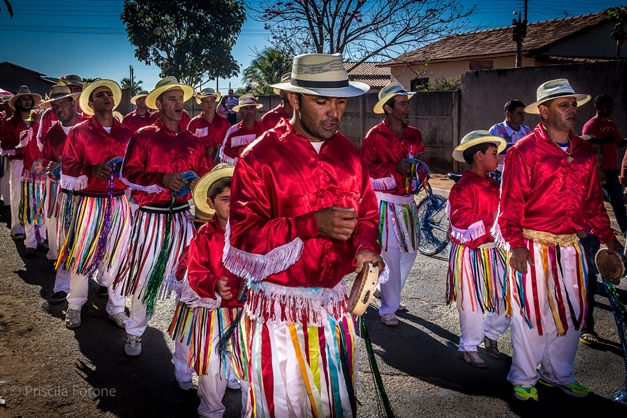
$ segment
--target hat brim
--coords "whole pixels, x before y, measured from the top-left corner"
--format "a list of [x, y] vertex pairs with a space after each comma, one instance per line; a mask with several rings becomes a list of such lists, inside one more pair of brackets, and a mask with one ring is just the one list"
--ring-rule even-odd
[[149, 93], [146, 97], [145, 103], [148, 108], [157, 109], [156, 102], [157, 98], [162, 94], [168, 91], [175, 89], [181, 89], [183, 92], [184, 102], [187, 102], [194, 94], [194, 89], [190, 85], [180, 84], [172, 84], [163, 86], [155, 89]]
[[258, 109], [261, 109], [263, 106], [263, 104], [255, 104], [257, 105], [251, 104], [246, 104], [242, 105], [237, 105], [232, 108], [232, 109], [234, 112], [238, 112], [241, 108], [250, 106], [254, 106]]
[[202, 101], [202, 99], [208, 97], [212, 97], [210, 96], [216, 97], [216, 102], [220, 102], [220, 101], [222, 97], [220, 93], [218, 91], [216, 94], [212, 95], [196, 95], [195, 98], [197, 104], [201, 105]]
[[539, 109], [540, 105], [554, 99], [566, 97], [575, 97], [577, 100], [577, 106], [579, 107], [587, 102], [591, 99], [591, 95], [581, 94], [570, 94], [566, 93], [555, 97], [546, 98], [532, 103], [528, 105], [524, 108], [524, 112], [528, 114], [540, 114]]
[[34, 93], [24, 93], [22, 94], [17, 94], [11, 97], [10, 101], [9, 102], [9, 106], [14, 109], [15, 109], [15, 103], [20, 97], [25, 96], [31, 96], [33, 99], [33, 107], [37, 106], [41, 101], [42, 98], [40, 94]]
[[102, 80], [97, 80], [87, 85], [80, 94], [79, 102], [79, 106], [83, 113], [90, 116], [94, 116], [94, 110], [89, 105], [89, 99], [92, 93], [97, 89], [101, 87], [106, 87], [110, 89], [113, 95], [114, 105], [112, 110], [115, 110], [120, 104], [122, 97], [122, 91], [120, 86], [115, 81], [106, 79], [100, 79]]
[[62, 96], [47, 100], [43, 101], [42, 100], [39, 107], [47, 109], [52, 107], [51, 105], [53, 102], [61, 100], [70, 97], [75, 101], [80, 97], [81, 93], [71, 93]]
[[212, 170], [201, 178], [193, 189], [192, 196], [196, 212], [195, 215], [198, 218], [203, 218], [203, 215], [210, 218], [216, 211], [210, 207], [207, 202], [208, 197], [207, 194], [210, 187], [219, 179], [227, 177], [232, 177], [235, 167], [233, 166]]
[[619, 255], [614, 252], [611, 253], [605, 248], [599, 250], [595, 256], [595, 263], [599, 272], [605, 279], [610, 281], [617, 280], [623, 277], [625, 272], [625, 267]]
[[136, 105], [136, 101], [141, 98], [143, 97], [147, 97], [149, 95], [147, 94], [139, 94], [135, 96], [133, 96], [130, 100], [131, 104]]
[[408, 100], [412, 98], [415, 94], [415, 92], [393, 92], [385, 96], [376, 103], [372, 111], [376, 114], [384, 114], [384, 110], [383, 108], [386, 103], [392, 98], [398, 95], [403, 95], [408, 96]]
[[349, 86], [337, 88], [307, 88], [294, 85], [289, 82], [280, 83], [271, 85], [271, 87], [281, 90], [298, 93], [328, 97], [354, 97], [362, 95], [369, 91], [370, 87], [367, 84], [359, 82], [349, 81]]
[[490, 143], [497, 144], [498, 152], [499, 153], [506, 149], [507, 143], [503, 138], [496, 136], [483, 136], [466, 142], [457, 146], [454, 150], [452, 154], [453, 158], [457, 161], [461, 162], [465, 162], [463, 155], [464, 151], [476, 145], [484, 143]]

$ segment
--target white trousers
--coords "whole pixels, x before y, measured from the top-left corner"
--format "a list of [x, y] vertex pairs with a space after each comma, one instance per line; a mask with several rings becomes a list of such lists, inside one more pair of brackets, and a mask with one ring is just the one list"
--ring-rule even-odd
[[188, 358], [190, 353], [190, 346], [186, 344], [186, 341], [182, 342], [181, 343], [178, 338], [174, 340], [175, 342], [173, 357], [174, 371], [177, 382], [188, 382], [192, 380], [193, 370], [187, 366], [188, 362]]
[[484, 319], [482, 311], [477, 306], [474, 312], [470, 309], [459, 309], [461, 335], [460, 336], [459, 351], [477, 351], [477, 347], [483, 342], [485, 336], [496, 341], [506, 331], [510, 324], [510, 319], [505, 314], [504, 305], [499, 313], [493, 312], [488, 312]]
[[127, 334], [138, 336], [142, 336], [148, 326], [151, 317], [147, 315], [146, 308], [142, 301], [143, 293], [144, 292], [138, 291], [133, 294], [129, 311], [129, 319], [126, 325], [126, 330]]
[[[26, 248], [37, 248], [38, 244], [36, 239], [35, 226], [27, 222], [23, 223], [25, 236], [24, 244]], [[47, 226], [43, 225], [39, 227], [39, 232], [42, 240], [45, 240], [47, 235], [46, 232], [46, 227]]]
[[413, 264], [417, 255], [416, 251], [410, 253], [400, 251], [397, 235], [391, 232], [388, 236], [388, 247], [387, 251], [382, 251], [381, 255], [389, 270], [389, 280], [380, 286], [381, 300], [381, 306], [378, 313], [382, 316], [386, 314], [392, 314], [396, 312], [400, 305], [401, 297], [401, 293]]
[[11, 229], [12, 233], [24, 233], [24, 229], [20, 221], [19, 214], [19, 207], [21, 200], [21, 195], [22, 191], [21, 180], [23, 168], [23, 160], [19, 159], [10, 161], [10, 176], [9, 181], [10, 185], [11, 217]]
[[[67, 299], [69, 309], [80, 311], [88, 299], [89, 278], [87, 276], [74, 273], [70, 273], [70, 290]], [[115, 292], [112, 284], [108, 286], [109, 299], [106, 306], [106, 311], [110, 316], [121, 312], [124, 312], [126, 300], [124, 296], [119, 291]]]
[[56, 273], [54, 285], [53, 289], [53, 293], [57, 292], [62, 291], [69, 294], [70, 292], [71, 273], [67, 270], [58, 269]]
[[10, 206], [11, 202], [10, 181], [10, 163], [7, 157], [0, 157], [0, 158], [4, 160], [5, 165], [3, 175], [0, 179], [0, 195], [2, 195], [2, 199], [5, 206]]

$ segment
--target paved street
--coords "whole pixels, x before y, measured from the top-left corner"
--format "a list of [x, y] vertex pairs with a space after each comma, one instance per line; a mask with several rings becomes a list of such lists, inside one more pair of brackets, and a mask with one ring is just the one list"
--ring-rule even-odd
[[[0, 360], [0, 394], [7, 404], [0, 407], [0, 417], [139, 417], [193, 417], [198, 403], [195, 391], [183, 392], [176, 386], [171, 359], [172, 344], [166, 333], [172, 315], [173, 301], [163, 301], [158, 307], [158, 311], [144, 337], [144, 350], [140, 358], [127, 358], [123, 352], [124, 332], [108, 321], [104, 309], [106, 300], [98, 297], [96, 284], [92, 283], [89, 302], [82, 311], [83, 325], [75, 331], [67, 330], [62, 322], [66, 305], [48, 305], [46, 299], [51, 295], [54, 275], [47, 272], [44, 253], [37, 253], [37, 259], [23, 262], [23, 243], [11, 241], [6, 223], [9, 212], [0, 209]], [[491, 359], [481, 347], [480, 354], [490, 365], [486, 370], [473, 369], [457, 357], [459, 329], [457, 311], [444, 305], [446, 256], [442, 254], [435, 257], [418, 256], [403, 293], [408, 312], [399, 314], [399, 327], [390, 328], [380, 324], [375, 302], [364, 315], [387, 391], [397, 417], [528, 417], [561, 416], [567, 411], [576, 411], [578, 416], [627, 417], [627, 407], [617, 405], [607, 399], [625, 380], [625, 368], [613, 317], [604, 293], [597, 294], [596, 307], [597, 330], [604, 343], [599, 350], [580, 344], [576, 365], [576, 376], [594, 392], [588, 398], [578, 399], [567, 396], [558, 389], [538, 387], [540, 402], [516, 400], [506, 379], [512, 355], [508, 332], [501, 340], [503, 360]], [[362, 342], [358, 380], [359, 417], [379, 417], [372, 375]], [[239, 391], [228, 391], [226, 397], [227, 417], [239, 417]], [[624, 280], [620, 286], [622, 299], [627, 301], [627, 285]]]

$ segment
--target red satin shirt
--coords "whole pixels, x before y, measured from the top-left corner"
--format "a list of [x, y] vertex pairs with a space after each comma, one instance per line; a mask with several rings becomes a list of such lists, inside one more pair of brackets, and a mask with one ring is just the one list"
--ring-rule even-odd
[[499, 198], [499, 184], [493, 179], [489, 177], [483, 177], [473, 171], [465, 170], [458, 182], [453, 185], [448, 198], [449, 205], [449, 216], [451, 227], [451, 241], [457, 244], [462, 244], [471, 248], [476, 248], [483, 244], [494, 241], [490, 231], [494, 223], [494, 212], [498, 210]]
[[617, 145], [621, 143], [623, 139], [616, 125], [611, 120], [603, 121], [599, 120], [597, 117], [593, 117], [583, 126], [582, 135], [593, 135], [597, 137], [602, 141], [603, 153], [602, 170], [619, 170], [618, 160]]
[[50, 108], [46, 109], [41, 118], [38, 131], [37, 132], [37, 139], [40, 143], [51, 128], [59, 123], [52, 109]]
[[282, 120], [291, 121], [292, 115], [288, 114], [283, 105], [279, 105], [271, 110], [267, 112], [260, 118], [259, 122], [262, 126], [264, 131], [272, 129]]
[[607, 212], [604, 207], [600, 182], [598, 176], [595, 156], [590, 145], [570, 131], [569, 135], [572, 145], [572, 162], [569, 163], [567, 154], [549, 138], [542, 124], [538, 124], [531, 135], [519, 141], [508, 150], [503, 178], [498, 223], [503, 237], [511, 248], [525, 247], [522, 228], [558, 234], [573, 234], [586, 229], [586, 223], [603, 244], [614, 238]]
[[[183, 110], [182, 114], [182, 118], [179, 122], [179, 127], [181, 131], [186, 131], [188, 126], [191, 119], [188, 113], [184, 110]], [[153, 122], [153, 124], [160, 120], [160, 112], [161, 111], [157, 110], [150, 114], [150, 117]]]
[[14, 155], [8, 155], [9, 160], [23, 159], [23, 149], [14, 147], [20, 144], [21, 140], [26, 133], [24, 132], [28, 131], [29, 127], [25, 121], [15, 114], [3, 121], [2, 127], [2, 131], [0, 135], [0, 142], [3, 152], [12, 150], [16, 151]]
[[[159, 120], [153, 125], [141, 129], [134, 134], [128, 145], [122, 171], [122, 175], [132, 189], [131, 196], [139, 206], [154, 205], [170, 205], [172, 193], [163, 183], [164, 175], [168, 173], [181, 173], [190, 170], [196, 173], [199, 178], [209, 171], [204, 158], [204, 148], [200, 140], [194, 135], [188, 131], [182, 129], [178, 134], [171, 131]], [[183, 203], [189, 201], [190, 193], [175, 198], [175, 203]]]
[[384, 120], [369, 131], [364, 138], [362, 143], [361, 152], [370, 173], [374, 189], [390, 194], [403, 196], [408, 194], [406, 187], [406, 176], [396, 171], [396, 164], [399, 160], [411, 158], [417, 154], [424, 151], [424, 145], [421, 132], [416, 128], [405, 124], [405, 131], [400, 138], [390, 129]]
[[[206, 150], [212, 147], [218, 147], [222, 144], [227, 132], [231, 126], [227, 119], [219, 115], [215, 115], [211, 124], [204, 117], [203, 112], [192, 119], [189, 124], [187, 129], [198, 137], [201, 141]], [[216, 165], [215, 159], [217, 150], [215, 150], [210, 155], [206, 155], [207, 166], [211, 169]]]
[[128, 114], [124, 117], [122, 123], [130, 129], [133, 133], [139, 129], [143, 127], [152, 125], [154, 122], [151, 118], [150, 112], [145, 113], [147, 114], [141, 115], [137, 114], [136, 109]]
[[[92, 177], [92, 166], [105, 163], [116, 157], [123, 157], [132, 132], [114, 118], [110, 134], [106, 131], [94, 117], [90, 118], [74, 126], [68, 134], [66, 141], [62, 159], [62, 170], [61, 187], [68, 190], [78, 190], [83, 193], [107, 196], [109, 189], [109, 180]], [[115, 178], [113, 193], [118, 194], [123, 192], [129, 187], [122, 182], [120, 178]], [[76, 185], [76, 181], [83, 176], [87, 176], [87, 186], [83, 188]], [[70, 179], [63, 179], [68, 175]]]
[[236, 300], [237, 295], [242, 279], [236, 276], [226, 269], [221, 261], [225, 244], [225, 231], [218, 223], [215, 217], [197, 230], [189, 246], [188, 257], [188, 279], [191, 287], [200, 297], [216, 299], [218, 280], [223, 277], [228, 278], [227, 283], [230, 288], [233, 298], [227, 301], [222, 299], [220, 308], [229, 308], [242, 307], [243, 303]]
[[[298, 134], [289, 123], [282, 121], [272, 131], [268, 131], [245, 152], [236, 167], [232, 184], [230, 213], [231, 245], [247, 253], [265, 254], [278, 247], [300, 238], [304, 244], [302, 254], [298, 260], [284, 271], [268, 276], [265, 281], [291, 287], [319, 287], [332, 288], [354, 269], [354, 259], [358, 249], [380, 253], [378, 242], [378, 204], [370, 183], [368, 173], [356, 147], [345, 137], [339, 133], [324, 142], [319, 154], [306, 138]], [[358, 222], [351, 238], [347, 242], [322, 237], [317, 227], [315, 212], [333, 206], [355, 209]]]
[[29, 174], [33, 164], [36, 160], [42, 158], [42, 153], [37, 144], [36, 137], [39, 127], [39, 123], [34, 123], [28, 130], [25, 138], [23, 138], [22, 143], [26, 142], [24, 146], [22, 147], [23, 151], [23, 162], [24, 166], [23, 171], [23, 175]]
[[247, 129], [244, 125], [242, 120], [238, 123], [230, 127], [223, 141], [224, 155], [232, 159], [239, 158], [241, 152], [252, 142], [263, 134], [264, 130], [262, 124], [257, 121], [251, 130]]
[[[57, 123], [50, 129], [43, 139], [43, 147], [42, 154], [46, 165], [50, 161], [61, 163], [67, 135], [65, 133], [61, 124]], [[90, 118], [88, 116], [81, 115], [75, 122], [74, 126]]]

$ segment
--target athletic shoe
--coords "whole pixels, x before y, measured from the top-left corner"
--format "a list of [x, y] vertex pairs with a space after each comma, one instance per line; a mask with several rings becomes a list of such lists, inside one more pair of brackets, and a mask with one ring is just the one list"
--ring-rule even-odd
[[98, 295], [101, 297], [108, 297], [108, 288], [105, 286], [99, 286]]
[[49, 248], [47, 244], [43, 242], [39, 244], [38, 244], [36, 249], [39, 251], [44, 252], [48, 252], [49, 250]]
[[183, 382], [181, 381], [177, 381], [179, 388], [185, 391], [189, 390], [194, 388], [193, 382], [191, 381], [192, 380]]
[[557, 387], [561, 389], [565, 393], [571, 396], [582, 398], [588, 396], [589, 390], [584, 386], [577, 381], [567, 385], [562, 385], [554, 383], [549, 382], [545, 380], [539, 379], [540, 383], [548, 387]]
[[237, 390], [241, 389], [241, 385], [238, 380], [239, 379], [234, 378], [227, 381], [227, 386], [228, 388], [233, 390]]
[[74, 329], [80, 327], [81, 323], [81, 311], [79, 310], [68, 309], [66, 313], [65, 320], [66, 327], [70, 329]]
[[26, 248], [24, 253], [24, 257], [28, 259], [34, 259], [36, 256], [36, 252], [35, 248]]
[[529, 385], [514, 385], [514, 394], [517, 399], [521, 400], [526, 401], [531, 399], [538, 402], [538, 394], [535, 386]]
[[384, 325], [389, 326], [397, 326], [399, 322], [398, 321], [398, 320], [394, 314], [383, 314], [385, 315], [381, 316], [381, 321]]
[[139, 356], [142, 350], [141, 343], [141, 337], [139, 336], [131, 335], [127, 333], [126, 339], [126, 343], [124, 348], [126, 355], [131, 356]]
[[56, 268], [56, 261], [58, 260], [48, 260], [48, 272], [55, 273], [56, 273], [57, 269]]
[[485, 368], [488, 366], [483, 359], [479, 356], [477, 352], [473, 351], [470, 352], [466, 351], [460, 351], [459, 354], [460, 358], [470, 365], [477, 368]]
[[484, 341], [484, 345], [486, 350], [490, 356], [497, 359], [501, 358], [500, 352], [498, 349], [498, 342], [497, 340], [493, 340], [485, 336]]
[[67, 296], [67, 293], [63, 291], [57, 291], [59, 292], [55, 292], [51, 297], [50, 296], [49, 303], [53, 304], [57, 304], [61, 303], [66, 300]]
[[24, 240], [25, 238], [25, 234], [23, 233], [17, 232], [13, 233], [12, 231], [11, 235], [13, 240]]
[[109, 315], [109, 319], [113, 322], [120, 328], [125, 329], [127, 321], [129, 320], [128, 316], [123, 312], [120, 312], [115, 314]]
[[400, 302], [399, 308], [398, 306], [397, 312], [403, 312], [407, 311], [407, 306], [405, 304], [401, 303]]

